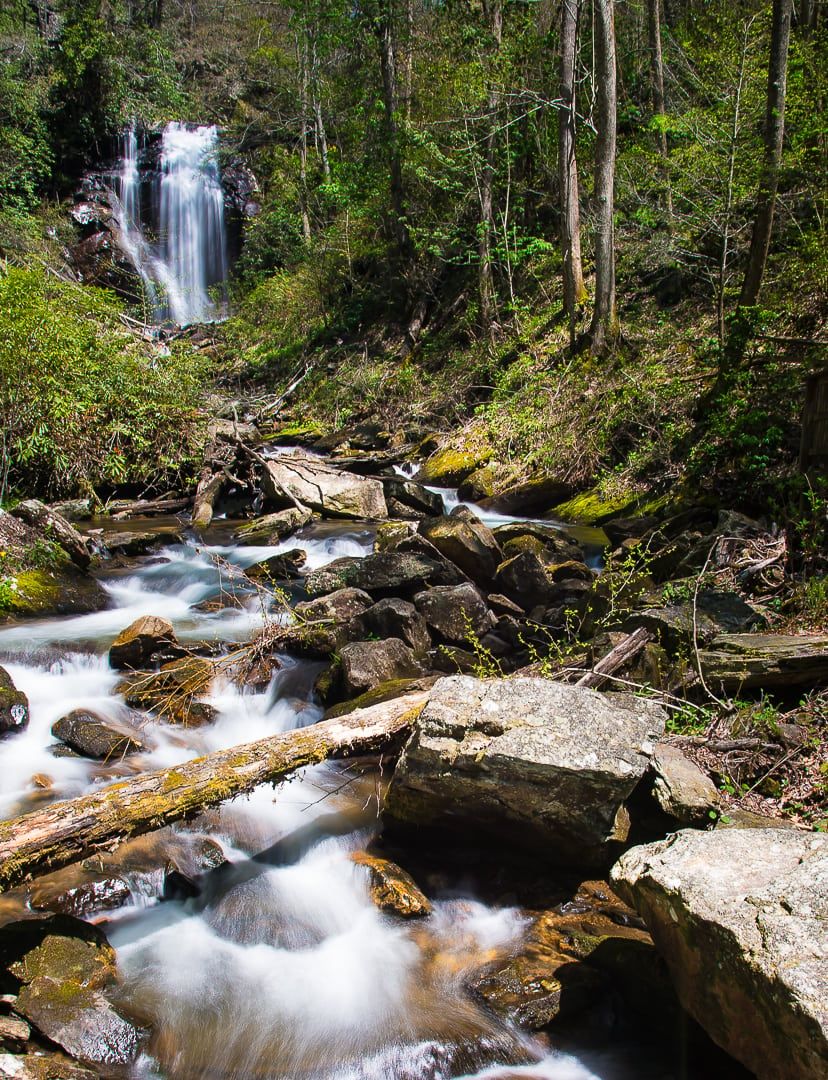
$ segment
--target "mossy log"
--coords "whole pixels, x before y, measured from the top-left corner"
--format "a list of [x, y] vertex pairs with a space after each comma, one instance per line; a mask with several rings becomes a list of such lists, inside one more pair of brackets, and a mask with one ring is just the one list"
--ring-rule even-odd
[[54, 870], [101, 850], [110, 850], [125, 839], [158, 829], [267, 783], [276, 783], [301, 768], [329, 759], [376, 753], [398, 748], [410, 731], [428, 696], [424, 691], [362, 709], [340, 719], [333, 719], [204, 756], [175, 768], [146, 773], [112, 785], [99, 792], [55, 804], [0, 824], [0, 890], [6, 890], [31, 877]]

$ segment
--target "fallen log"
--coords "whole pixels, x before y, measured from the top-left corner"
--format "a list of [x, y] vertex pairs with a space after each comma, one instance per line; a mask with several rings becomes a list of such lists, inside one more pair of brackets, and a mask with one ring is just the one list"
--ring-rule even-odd
[[184, 498], [149, 500], [138, 500], [134, 502], [120, 505], [109, 515], [112, 521], [124, 520], [136, 516], [173, 513], [186, 508], [192, 504], [193, 499], [189, 496]]
[[192, 515], [192, 525], [196, 528], [206, 528], [212, 521], [215, 505], [225, 484], [225, 476], [223, 471], [211, 472], [208, 467], [203, 472], [199, 480], [194, 500]]
[[609, 675], [637, 655], [653, 637], [644, 627], [639, 627], [606, 654], [592, 669], [576, 682], [576, 686], [596, 688], [602, 684]]
[[340, 719], [333, 719], [207, 755], [175, 768], [145, 773], [81, 798], [60, 802], [0, 824], [0, 891], [8, 889], [27, 879], [67, 865], [100, 850], [110, 850], [128, 838], [162, 828], [267, 783], [276, 783], [299, 769], [329, 759], [377, 753], [397, 748], [409, 733], [427, 698], [427, 692], [419, 692], [358, 710]]

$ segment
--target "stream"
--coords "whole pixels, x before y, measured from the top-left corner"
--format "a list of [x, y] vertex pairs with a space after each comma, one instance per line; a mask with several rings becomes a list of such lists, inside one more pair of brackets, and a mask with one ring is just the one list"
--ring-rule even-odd
[[[462, 1076], [498, 1080], [625, 1080], [692, 1076], [645, 1031], [622, 1045], [590, 1046], [581, 1038], [532, 1039], [482, 1007], [464, 988], [467, 975], [492, 957], [509, 954], [526, 932], [528, 920], [518, 908], [485, 903], [453, 881], [436, 892], [434, 915], [409, 923], [381, 913], [370, 899], [368, 870], [351, 859], [376, 833], [382, 779], [372, 765], [353, 762], [316, 766], [276, 789], [265, 787], [188, 823], [127, 844], [117, 856], [129, 891], [117, 908], [104, 907], [83, 916], [101, 924], [117, 952], [121, 982], [119, 1006], [152, 1032], [125, 1078], [136, 1080], [441, 1080]], [[0, 818], [15, 816], [55, 798], [74, 797], [119, 776], [176, 765], [199, 755], [317, 721], [323, 711], [312, 701], [312, 685], [320, 664], [286, 657], [263, 690], [215, 683], [208, 699], [218, 716], [208, 727], [187, 728], [144, 717], [142, 733], [148, 749], [113, 766], [57, 753], [50, 726], [75, 707], [114, 718], [130, 716], [105, 655], [116, 634], [141, 614], [170, 618], [181, 642], [208, 642], [216, 653], [249, 639], [264, 622], [266, 604], [236, 571], [298, 545], [306, 551], [309, 570], [341, 556], [369, 553], [374, 535], [370, 526], [318, 524], [273, 547], [234, 547], [228, 522], [217, 522], [203, 543], [190, 536], [158, 553], [98, 573], [112, 604], [103, 612], [16, 624], [0, 629], [0, 660], [30, 702], [30, 727], [3, 742], [0, 778]], [[224, 865], [211, 887], [194, 896], [160, 900], [167, 863], [194, 877], [205, 869], [205, 853]], [[159, 528], [170, 523], [157, 519], [128, 528]]]

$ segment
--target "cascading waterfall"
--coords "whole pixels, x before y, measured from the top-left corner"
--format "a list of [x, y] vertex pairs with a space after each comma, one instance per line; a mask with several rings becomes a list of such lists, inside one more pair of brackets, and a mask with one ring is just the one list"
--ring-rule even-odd
[[[173, 121], [163, 130], [158, 175], [150, 186], [149, 212], [145, 219], [142, 196], [143, 182], [140, 169], [138, 138], [134, 126], [122, 136], [120, 161], [114, 184], [121, 247], [141, 277], [151, 319], [156, 323], [172, 322], [182, 326], [222, 317], [227, 269], [227, 249], [224, 216], [224, 198], [216, 154], [217, 134], [216, 126], [191, 126]], [[222, 292], [219, 303], [211, 293]], [[147, 234], [154, 232], [154, 242]]]

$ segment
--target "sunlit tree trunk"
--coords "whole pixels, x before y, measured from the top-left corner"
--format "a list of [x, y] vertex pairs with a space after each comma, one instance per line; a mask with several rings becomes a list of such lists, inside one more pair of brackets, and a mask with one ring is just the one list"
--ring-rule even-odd
[[648, 28], [653, 115], [658, 127], [658, 142], [661, 155], [664, 162], [663, 181], [665, 186], [664, 203], [669, 225], [672, 230], [672, 193], [667, 163], [669, 154], [666, 129], [664, 121], [666, 115], [660, 15], [660, 0], [647, 0]]
[[756, 208], [748, 265], [739, 300], [739, 307], [750, 306], [756, 303], [764, 274], [771, 236], [783, 144], [788, 52], [791, 26], [792, 0], [773, 0], [772, 21], [764, 134], [764, 157]]
[[[478, 242], [478, 282], [481, 328], [485, 334], [492, 335], [495, 319], [495, 300], [493, 284], [492, 253], [491, 248], [494, 225], [493, 193], [495, 169], [495, 149], [500, 101], [500, 95], [496, 80], [498, 76], [494, 72], [487, 98], [488, 128], [485, 142], [484, 159], [479, 182], [480, 218]], [[502, 45], [502, 10], [500, 0], [488, 0], [484, 5], [484, 10], [488, 18], [496, 55]]]
[[300, 166], [299, 189], [300, 212], [303, 236], [308, 240], [311, 235], [310, 221], [308, 207], [307, 172], [308, 132], [308, 60], [307, 41], [303, 33], [302, 38], [297, 40], [297, 56], [299, 71], [300, 92], [299, 97], [300, 114], [299, 123], [299, 150]]
[[574, 345], [578, 313], [587, 297], [583, 276], [580, 235], [579, 192], [575, 140], [576, 133], [575, 112], [575, 71], [579, 8], [580, 0], [561, 0], [561, 45], [559, 96], [561, 101], [558, 117], [558, 172], [561, 206], [561, 241], [563, 268], [564, 305], [569, 319], [570, 341]]
[[413, 245], [406, 219], [404, 198], [403, 159], [398, 117], [398, 99], [393, 18], [391, 0], [378, 0], [372, 7], [375, 13], [374, 26], [379, 46], [385, 120], [385, 131], [388, 160], [392, 226], [399, 256], [407, 262], [413, 254]]
[[595, 299], [590, 330], [590, 343], [593, 351], [600, 352], [616, 343], [619, 332], [616, 304], [614, 244], [614, 194], [617, 96], [616, 89], [616, 65], [613, 0], [595, 0], [596, 116], [595, 178], [594, 183], [595, 218]]

